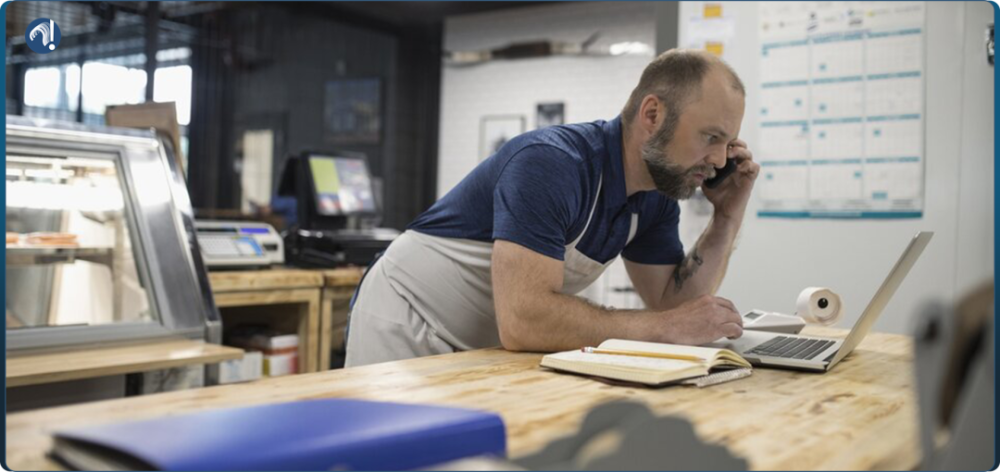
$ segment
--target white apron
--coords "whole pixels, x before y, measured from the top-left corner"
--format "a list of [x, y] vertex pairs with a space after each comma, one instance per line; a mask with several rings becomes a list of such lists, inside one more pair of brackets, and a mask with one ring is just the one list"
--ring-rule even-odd
[[[491, 277], [492, 242], [438, 237], [408, 230], [396, 239], [378, 262], [372, 267], [364, 280], [350, 318], [347, 367], [408, 358], [495, 346], [500, 344], [495, 315]], [[563, 293], [572, 295], [580, 292], [594, 282], [615, 259], [602, 264], [585, 255], [576, 248], [589, 228], [599, 199], [602, 181], [599, 181], [597, 193], [583, 231], [565, 248]], [[638, 215], [632, 214], [627, 244], [633, 239], [637, 230]]]
[[[597, 205], [598, 198], [596, 198], [585, 226], [578, 238], [565, 247], [564, 264], [564, 278], [562, 292], [566, 294], [577, 294], [589, 286], [601, 276], [606, 269], [616, 260], [617, 256], [603, 264], [589, 258], [576, 248], [588, 229]], [[638, 224], [638, 215], [632, 213], [629, 232], [626, 245], [634, 238]], [[603, 178], [599, 180], [597, 196], [600, 194]]]

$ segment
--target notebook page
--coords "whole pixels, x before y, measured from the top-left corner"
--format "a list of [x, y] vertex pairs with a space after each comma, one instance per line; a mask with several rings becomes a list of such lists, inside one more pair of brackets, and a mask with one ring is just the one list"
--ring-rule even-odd
[[694, 356], [704, 360], [709, 361], [715, 358], [722, 349], [682, 345], [655, 343], [615, 339], [610, 339], [600, 344], [598, 348], [603, 349], [633, 351], [656, 353], [677, 354]]
[[661, 371], [682, 371], [698, 364], [690, 361], [629, 356], [586, 353], [576, 350], [551, 354], [545, 357], [566, 361], [598, 364]]

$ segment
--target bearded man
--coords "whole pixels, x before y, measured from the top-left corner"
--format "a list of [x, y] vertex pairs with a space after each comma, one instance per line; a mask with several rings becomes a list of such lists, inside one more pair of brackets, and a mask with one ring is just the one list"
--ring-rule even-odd
[[[501, 345], [508, 350], [546, 352], [595, 346], [610, 338], [697, 345], [742, 335], [742, 320], [733, 302], [714, 295], [722, 281], [759, 169], [746, 144], [738, 138], [744, 113], [745, 89], [735, 72], [719, 59], [705, 52], [673, 50], [658, 56], [644, 71], [620, 116], [608, 121], [554, 126], [522, 134], [508, 142], [410, 225], [369, 270], [356, 295], [349, 322], [346, 363], [347, 367]], [[702, 188], [715, 213], [704, 233], [686, 255], [678, 236], [679, 200], [687, 199], [728, 160], [735, 159], [737, 171], [715, 188]], [[608, 309], [574, 296], [596, 280], [620, 254], [645, 310]]]

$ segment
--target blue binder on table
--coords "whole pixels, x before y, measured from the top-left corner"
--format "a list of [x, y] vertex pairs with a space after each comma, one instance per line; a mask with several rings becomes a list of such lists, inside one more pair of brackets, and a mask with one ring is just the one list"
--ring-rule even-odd
[[506, 456], [506, 431], [500, 417], [493, 413], [457, 408], [342, 399], [326, 399], [217, 410], [55, 432], [52, 456], [72, 468], [83, 470], [274, 470], [404, 470], [430, 466], [455, 459], [477, 455]]

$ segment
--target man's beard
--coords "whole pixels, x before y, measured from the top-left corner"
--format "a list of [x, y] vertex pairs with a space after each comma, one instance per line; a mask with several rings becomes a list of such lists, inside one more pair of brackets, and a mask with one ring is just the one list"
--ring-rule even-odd
[[702, 173], [707, 180], [715, 175], [715, 166], [695, 166], [689, 169], [685, 169], [670, 158], [666, 150], [672, 138], [677, 121], [677, 116], [668, 116], [656, 134], [645, 143], [642, 149], [642, 157], [652, 178], [657, 191], [668, 197], [677, 200], [687, 199], [693, 196], [699, 184], [692, 183], [694, 174]]

